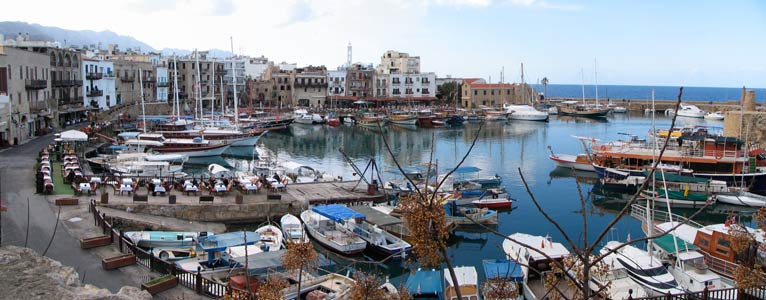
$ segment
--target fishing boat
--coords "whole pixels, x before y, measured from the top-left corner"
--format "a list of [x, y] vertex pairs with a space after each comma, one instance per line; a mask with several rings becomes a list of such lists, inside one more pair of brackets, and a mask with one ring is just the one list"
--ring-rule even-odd
[[[659, 260], [645, 251], [631, 245], [627, 245], [618, 249], [622, 244], [616, 241], [610, 241], [599, 251], [603, 255], [612, 255], [614, 263], [623, 267], [634, 282], [644, 287], [647, 292], [654, 296], [660, 296], [670, 294], [681, 294], [685, 292], [684, 290], [679, 288], [679, 285], [675, 278]], [[617, 249], [614, 253], [608, 254], [612, 249]]]
[[123, 234], [130, 239], [135, 245], [143, 248], [166, 247], [184, 247], [193, 246], [198, 238], [201, 238], [214, 235], [213, 233], [207, 232], [182, 232], [160, 231], [130, 231]]
[[497, 211], [484, 208], [469, 208], [457, 206], [456, 201], [451, 201], [444, 205], [446, 212], [446, 219], [458, 225], [472, 225], [476, 223], [483, 224], [498, 224], [498, 220]]
[[357, 254], [362, 252], [366, 248], [367, 242], [354, 233], [337, 224], [351, 218], [359, 218], [364, 216], [345, 207], [342, 209], [337, 206], [324, 205], [322, 206], [315, 206], [301, 213], [301, 219], [304, 223], [308, 233], [314, 240], [331, 250], [347, 255]]
[[708, 120], [712, 120], [719, 121], [724, 120], [725, 117], [723, 113], [724, 112], [718, 111], [714, 112], [707, 113], [705, 114], [704, 119]]
[[481, 208], [500, 209], [507, 208], [511, 208], [514, 200], [509, 197], [500, 197], [498, 198], [488, 198], [473, 200], [470, 202], [476, 207]]
[[[242, 265], [232, 259], [239, 254], [229, 254], [230, 248], [241, 246], [252, 246], [260, 240], [260, 234], [253, 232], [240, 231], [238, 232], [231, 232], [202, 237], [199, 240], [195, 245], [196, 256], [191, 258], [176, 261], [176, 267], [181, 270], [191, 273], [208, 273], [223, 270], [229, 270]], [[247, 249], [250, 254], [259, 251], [260, 247], [254, 246]], [[232, 251], [232, 253], [240, 253], [237, 251]]]
[[[283, 299], [288, 300], [313, 299], [347, 299], [355, 282], [354, 280], [346, 276], [334, 273], [306, 279], [299, 284], [295, 283], [282, 290]], [[300, 290], [297, 289], [300, 286]]]
[[[483, 288], [483, 295], [484, 299], [492, 299], [487, 295], [487, 291], [491, 289], [502, 288], [507, 291], [518, 291], [516, 298], [497, 299], [500, 300], [523, 300], [523, 294], [520, 290], [520, 285], [524, 280], [524, 276], [522, 270], [522, 266], [515, 261], [507, 259], [483, 259], [482, 263], [485, 275], [486, 282]], [[499, 281], [507, 281], [500, 287], [494, 285], [500, 284]]]
[[670, 108], [666, 110], [666, 114], [673, 115], [677, 114], [678, 116], [694, 118], [702, 118], [706, 115], [705, 111], [694, 105], [682, 103], [681, 102], [677, 112], [674, 109]]
[[364, 113], [361, 117], [357, 119], [357, 125], [367, 127], [375, 127], [384, 126], [387, 122], [385, 115], [382, 115], [374, 113]]
[[504, 105], [503, 107], [508, 114], [508, 119], [513, 120], [539, 121], [548, 121], [549, 117], [549, 113], [540, 111], [529, 105]]
[[407, 112], [403, 112], [397, 111], [399, 112], [394, 112], [389, 116], [389, 120], [392, 124], [403, 125], [415, 125], [418, 121], [418, 115], [415, 113]]
[[[365, 221], [363, 217], [357, 217], [348, 220], [340, 224], [340, 225], [353, 232], [366, 241], [369, 249], [380, 254], [387, 256], [391, 256], [405, 258], [408, 251], [410, 251], [412, 247], [409, 243], [398, 237], [382, 229], [377, 226]], [[336, 209], [341, 209], [340, 207], [348, 208], [339, 204]], [[325, 210], [330, 208], [325, 206]]]
[[577, 101], [562, 101], [558, 107], [558, 115], [571, 116], [593, 118], [606, 118], [611, 110], [610, 108], [591, 105], [582, 104]]
[[257, 245], [260, 246], [263, 252], [273, 252], [278, 251], [282, 249], [284, 244], [283, 234], [279, 227], [272, 225], [263, 225], [254, 231], [260, 235], [260, 239]]
[[[688, 176], [672, 174], [665, 174], [661, 171], [655, 171], [654, 174], [655, 179], [654, 183], [655, 191], [649, 190], [641, 191], [641, 195], [647, 198], [662, 203], [666, 203], [673, 207], [703, 207], [708, 201], [715, 202], [715, 197], [711, 197], [714, 193], [730, 191], [725, 182]], [[645, 171], [646, 176], [649, 176], [649, 171]]]
[[723, 203], [742, 206], [753, 207], [766, 207], [766, 196], [764, 196], [740, 190], [741, 191], [726, 193], [716, 193], [715, 196], [718, 202]]
[[417, 112], [417, 115], [418, 119], [416, 124], [421, 127], [431, 127], [433, 124], [432, 120], [433, 121], [436, 116], [435, 116], [431, 110], [425, 109]]
[[310, 241], [304, 230], [303, 224], [298, 218], [291, 214], [285, 214], [280, 220], [280, 226], [282, 230], [285, 239], [288, 245], [291, 243], [305, 243]]
[[[466, 299], [474, 299], [479, 300], [480, 290], [478, 283], [478, 276], [475, 267], [471, 266], [464, 266], [462, 267], [454, 267], [453, 270], [458, 281], [457, 284], [453, 282], [452, 277], [449, 271], [445, 269], [443, 271], [445, 283], [444, 296], [445, 300]], [[458, 289], [462, 298], [458, 298], [457, 293]]]
[[588, 155], [583, 153], [577, 155], [565, 154], [557, 154], [551, 153], [549, 159], [553, 161], [556, 165], [558, 167], [569, 169], [573, 169], [577, 170], [584, 171], [594, 172], [595, 170]]
[[405, 281], [404, 286], [413, 298], [414, 299], [443, 299], [443, 294], [444, 290], [443, 285], [443, 279], [441, 270], [425, 269], [418, 268], [417, 270], [409, 275]]

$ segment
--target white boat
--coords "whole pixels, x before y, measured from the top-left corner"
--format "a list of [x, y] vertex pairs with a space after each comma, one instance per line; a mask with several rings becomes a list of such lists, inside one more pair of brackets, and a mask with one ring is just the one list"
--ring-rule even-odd
[[255, 244], [260, 246], [263, 252], [273, 252], [278, 251], [282, 249], [284, 243], [282, 231], [277, 227], [273, 225], [265, 225], [255, 230], [260, 236], [260, 240]]
[[607, 284], [611, 284], [610, 285], [606, 292], [610, 299], [620, 300], [640, 298], [648, 297], [649, 295], [643, 287], [631, 279], [626, 268], [622, 265], [614, 261], [616, 256], [612, 255], [604, 257], [602, 263], [609, 268], [603, 273], [593, 274], [592, 279], [589, 283], [589, 287], [594, 291], [600, 290]]
[[235, 175], [231, 171], [224, 167], [218, 164], [210, 164], [208, 167], [208, 171], [212, 177], [219, 178], [231, 178]]
[[557, 115], [559, 111], [557, 106], [552, 106], [548, 108], [547, 111], [549, 115]]
[[764, 196], [748, 192], [742, 191], [731, 193], [719, 193], [715, 195], [718, 202], [730, 204], [743, 206], [762, 207], [766, 207], [766, 196]]
[[159, 231], [130, 231], [123, 234], [136, 244], [135, 245], [143, 248], [166, 247], [180, 247], [193, 246], [198, 237], [211, 236], [214, 234], [213, 233], [205, 232], [181, 232]]
[[614, 108], [613, 106], [612, 112], [617, 113], [626, 113], [628, 109], [622, 106], [615, 106]]
[[705, 114], [704, 119], [709, 120], [718, 120], [716, 121], [724, 120], [724, 116], [723, 112], [719, 111], [715, 111], [717, 112], [712, 112]]
[[331, 273], [326, 275], [304, 279], [300, 284], [300, 294], [299, 291], [297, 282], [282, 290], [283, 299], [289, 300], [307, 299], [299, 296], [310, 294], [315, 295], [320, 299], [332, 300], [337, 299], [347, 299], [355, 282], [353, 279], [336, 273]]
[[280, 226], [282, 230], [285, 241], [289, 243], [305, 243], [310, 241], [304, 229], [303, 223], [298, 218], [291, 214], [285, 214], [280, 220]]
[[549, 117], [548, 113], [540, 111], [529, 105], [504, 105], [503, 107], [508, 114], [508, 119], [513, 120], [541, 121], [547, 121]]
[[[458, 281], [457, 284], [453, 283], [452, 277], [448, 269], [444, 269], [443, 271], [445, 283], [444, 298], [446, 300], [468, 299], [472, 300], [476, 300], [480, 299], [480, 291], [478, 283], [478, 276], [475, 267], [471, 266], [465, 266], [463, 267], [457, 267], [453, 268], [456, 277]], [[456, 293], [459, 288], [462, 298], [458, 298]]]
[[595, 172], [595, 168], [590, 160], [586, 154], [582, 153], [577, 155], [565, 154], [551, 154], [548, 159], [552, 160], [559, 167], [584, 171]]
[[721, 276], [711, 271], [706, 263], [702, 254], [695, 250], [678, 251], [675, 255], [676, 259], [674, 264], [669, 267], [669, 271], [678, 280], [679, 287], [690, 292], [700, 292], [706, 289], [710, 290], [731, 288], [732, 286], [724, 282]]
[[301, 212], [301, 219], [304, 223], [308, 233], [315, 240], [324, 246], [332, 250], [346, 255], [357, 254], [362, 252], [366, 247], [367, 243], [357, 235], [337, 225], [337, 221], [344, 220], [341, 218], [336, 218], [330, 219], [313, 211], [314, 208]]
[[369, 247], [374, 251], [386, 256], [391, 256], [405, 258], [408, 251], [410, 251], [412, 246], [407, 242], [382, 229], [377, 226], [365, 221], [361, 218], [353, 218], [355, 219], [350, 219], [340, 225], [353, 232], [367, 242]]
[[[679, 288], [676, 279], [658, 259], [650, 255], [645, 251], [631, 245], [627, 245], [608, 255], [614, 255], [613, 261], [618, 265], [624, 267], [630, 277], [638, 284], [644, 287], [647, 292], [654, 296], [658, 296], [670, 294], [680, 294], [686, 292]], [[623, 244], [616, 241], [609, 241], [599, 252], [604, 255], [612, 249], [616, 249]]]
[[371, 127], [376, 127], [385, 125], [387, 121], [386, 116], [374, 113], [366, 113], [356, 120], [356, 124], [360, 126]]
[[165, 161], [121, 161], [123, 162], [109, 163], [109, 170], [114, 174], [121, 176], [133, 177], [136, 176], [148, 176], [152, 177], [163, 176], [173, 176], [177, 178], [182, 178], [187, 176], [187, 174], [183, 172], [183, 165], [178, 165]]
[[294, 110], [293, 118], [295, 123], [311, 125], [312, 124], [321, 124], [325, 123], [325, 119], [321, 115], [314, 113], [310, 113], [304, 109]]
[[[677, 113], [678, 116], [695, 118], [702, 118], [706, 115], [705, 111], [694, 105], [681, 103]], [[676, 113], [674, 109], [670, 108], [666, 110], [666, 114], [673, 115]]]
[[[570, 253], [562, 243], [554, 242], [548, 237], [536, 236], [523, 233], [514, 233], [509, 236], [510, 239], [505, 239], [502, 244], [503, 250], [508, 258], [520, 266], [523, 278], [522, 287], [522, 293], [526, 299], [534, 300], [539, 299], [546, 295], [548, 290], [541, 275], [552, 271], [551, 265], [556, 261], [560, 262], [564, 259], [571, 256]], [[558, 286], [561, 291], [566, 294], [572, 292], [567, 289], [567, 284], [562, 281]]]

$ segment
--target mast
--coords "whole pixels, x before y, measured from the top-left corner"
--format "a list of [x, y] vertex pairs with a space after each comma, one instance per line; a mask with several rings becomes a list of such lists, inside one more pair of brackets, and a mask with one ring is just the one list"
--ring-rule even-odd
[[522, 93], [522, 97], [526, 103], [526, 91], [524, 75], [524, 71], [523, 62], [521, 64], [521, 79], [522, 85], [521, 83]]
[[[235, 128], [238, 128], [239, 123], [238, 122], [238, 103], [236, 87], [237, 83], [236, 78], [236, 66], [235, 59], [232, 59], [232, 66], [233, 88], [234, 109], [235, 119]], [[234, 57], [233, 38], [234, 37], [230, 37], [230, 39], [232, 54]]]
[[[177, 62], [175, 52], [173, 56], [174, 66], [174, 113], [176, 113], [176, 117], [180, 119], [180, 100], [178, 99], [179, 95], [178, 90], [178, 79]], [[177, 114], [176, 112], [177, 109]]]
[[597, 63], [595, 58], [594, 60], [594, 66], [595, 84], [595, 91], [596, 105], [598, 108], [599, 104], [599, 95], [598, 84], [597, 67]]
[[584, 77], [584, 70], [585, 69], [581, 68], [581, 72], [582, 90], [582, 97], [583, 105], [585, 105], [585, 94]]
[[[196, 67], [197, 71], [197, 80], [196, 84], [197, 88], [197, 100], [195, 104], [195, 117], [197, 117], [197, 111], [198, 113], [199, 111], [199, 115], [198, 117], [201, 121], [202, 117], [201, 104], [201, 77], [200, 70], [199, 57], [199, 53], [195, 50]], [[203, 124], [204, 126], [204, 121]]]
[[220, 85], [221, 103], [221, 114], [223, 117], [224, 113], [224, 89], [223, 80], [223, 76], [221, 76], [220, 81]]
[[143, 133], [146, 133], [146, 116], [145, 111], [144, 96], [144, 92], [142, 80], [142, 71], [139, 67], [139, 80], [141, 96], [141, 104], [143, 120], [142, 122], [143, 126]]
[[[652, 130], [655, 136], [654, 139], [654, 146], [652, 152], [653, 163], [652, 166], [656, 166], [656, 152], [658, 148], [657, 140], [658, 140], [655, 123], [655, 108], [654, 93], [654, 89], [652, 89], [651, 97], [652, 101]], [[646, 217], [648, 236], [653, 236], [653, 214], [651, 209], [653, 202], [653, 200], [650, 196], [647, 201]], [[656, 197], [656, 176], [652, 173], [652, 195]], [[653, 240], [649, 238], [647, 245], [647, 252], [651, 257], [653, 244]], [[656, 168], [654, 171], [656, 172]]]
[[212, 89], [211, 96], [211, 121], [212, 121], [214, 113], [215, 101], [215, 95], [214, 91], [215, 87], [215, 59], [213, 59], [212, 65], [213, 69], [212, 74], [212, 78], [211, 91]]

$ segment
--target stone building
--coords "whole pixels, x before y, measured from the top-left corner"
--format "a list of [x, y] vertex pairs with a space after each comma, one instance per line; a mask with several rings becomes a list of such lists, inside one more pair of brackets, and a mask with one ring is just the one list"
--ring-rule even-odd
[[494, 107], [498, 107], [505, 103], [510, 103], [514, 102], [516, 85], [514, 84], [498, 83], [492, 84], [478, 78], [465, 78], [462, 83], [462, 88], [461, 103], [463, 107], [472, 109], [483, 106]]
[[0, 144], [6, 145], [11, 144], [17, 144], [32, 137], [47, 132], [47, 128], [53, 124], [52, 119], [57, 108], [50, 92], [51, 88], [50, 71], [50, 57], [43, 48], [17, 48], [0, 45], [0, 96], [0, 105], [2, 105], [0, 112]]
[[106, 110], [118, 104], [118, 99], [116, 96], [116, 80], [114, 70], [114, 66], [112, 61], [89, 58], [82, 58], [82, 71], [81, 78], [83, 78], [83, 85], [82, 92], [85, 97], [83, 105], [88, 109], [97, 110]]
[[350, 65], [346, 71], [346, 96], [350, 96], [352, 100], [362, 99], [370, 97], [374, 97], [374, 89], [373, 82], [375, 74], [375, 69], [370, 65], [366, 66], [358, 63], [356, 64]]
[[169, 72], [169, 100], [173, 102], [175, 83], [175, 72], [177, 69], [178, 75], [178, 92], [182, 107], [187, 107], [193, 111], [198, 99], [202, 99], [202, 107], [209, 107], [211, 104], [211, 99], [216, 98], [216, 106], [220, 106], [221, 95], [220, 90], [220, 81], [224, 75], [224, 62], [207, 59], [207, 52], [198, 52], [198, 53], [187, 56], [169, 60], [168, 66]]
[[323, 66], [316, 67], [312, 66], [301, 68], [297, 68], [292, 71], [292, 90], [293, 92], [291, 105], [296, 106], [307, 106], [318, 107], [326, 103], [327, 94], [327, 69]]

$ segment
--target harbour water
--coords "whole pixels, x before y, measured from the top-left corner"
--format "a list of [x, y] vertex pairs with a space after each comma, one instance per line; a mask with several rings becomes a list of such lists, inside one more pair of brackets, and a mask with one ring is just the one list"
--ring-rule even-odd
[[[470, 124], [460, 127], [430, 128], [387, 126], [381, 132], [355, 126], [328, 127], [295, 124], [287, 131], [269, 133], [261, 139], [258, 146], [272, 150], [273, 156], [281, 161], [291, 161], [312, 167], [347, 180], [356, 177], [338, 149], [342, 149], [362, 170], [369, 159], [374, 157], [382, 170], [381, 176], [384, 180], [398, 178], [394, 163], [387, 151], [382, 138], [388, 140], [396, 157], [404, 167], [428, 161], [432, 146], [440, 175], [456, 164], [469, 148], [473, 138], [479, 135], [476, 145], [464, 165], [481, 168], [479, 174], [456, 175], [465, 177], [499, 175], [503, 177], [503, 185], [515, 200], [513, 210], [499, 211], [499, 224], [494, 228], [506, 235], [519, 232], [552, 237], [554, 241], [566, 243], [560, 233], [539, 213], [525, 189], [518, 171], [520, 169], [536, 198], [548, 214], [559, 222], [573, 240], [583, 241], [581, 206], [578, 194], [578, 183], [586, 199], [585, 212], [588, 218], [588, 239], [592, 239], [609, 223], [630, 197], [626, 195], [612, 194], [605, 195], [595, 187], [595, 175], [574, 177], [569, 170], [556, 169], [548, 157], [550, 153], [548, 146], [556, 153], [582, 153], [582, 146], [573, 135], [593, 137], [605, 141], [625, 139], [624, 133], [645, 136], [652, 126], [652, 118], [641, 114], [616, 114], [603, 121], [581, 118], [552, 116], [549, 122], [504, 122], [486, 123], [480, 131], [480, 124]], [[480, 268], [482, 259], [503, 257], [502, 238], [478, 228], [457, 228], [450, 242], [450, 253], [456, 265], [472, 265]], [[606, 237], [623, 241], [630, 235], [635, 238], [643, 236], [640, 222], [626, 215]], [[234, 167], [247, 166], [253, 154], [249, 152], [210, 161]], [[400, 262], [391, 262], [373, 268], [397, 281], [405, 270]], [[721, 223], [730, 209], [719, 205], [704, 215], [703, 219]], [[721, 130], [722, 122], [683, 118], [679, 118], [678, 125], [703, 125]], [[664, 115], [657, 115], [656, 128], [667, 128], [672, 120]], [[187, 171], [192, 173], [204, 171], [205, 165], [189, 167]], [[693, 212], [674, 209], [674, 213], [685, 215]], [[351, 263], [338, 258], [339, 266]], [[354, 259], [371, 260], [367, 256]]]
[[[655, 98], [659, 100], [677, 100], [679, 86], [644, 86], [622, 85], [598, 85], [598, 95], [600, 99], [608, 99], [616, 100], [627, 99], [651, 99], [652, 88], [655, 92]], [[742, 89], [734, 87], [684, 87], [684, 94], [683, 99], [693, 101], [711, 101], [716, 102], [725, 101], [740, 100]], [[548, 84], [547, 89], [548, 97], [555, 97], [578, 98], [582, 97], [582, 85], [570, 84]], [[756, 95], [756, 102], [763, 103], [766, 96], [766, 89], [762, 88], [751, 88], [747, 88], [754, 90]], [[585, 98], [596, 98], [596, 85], [585, 85]], [[543, 86], [539, 84], [531, 85], [539, 92], [543, 92]]]

